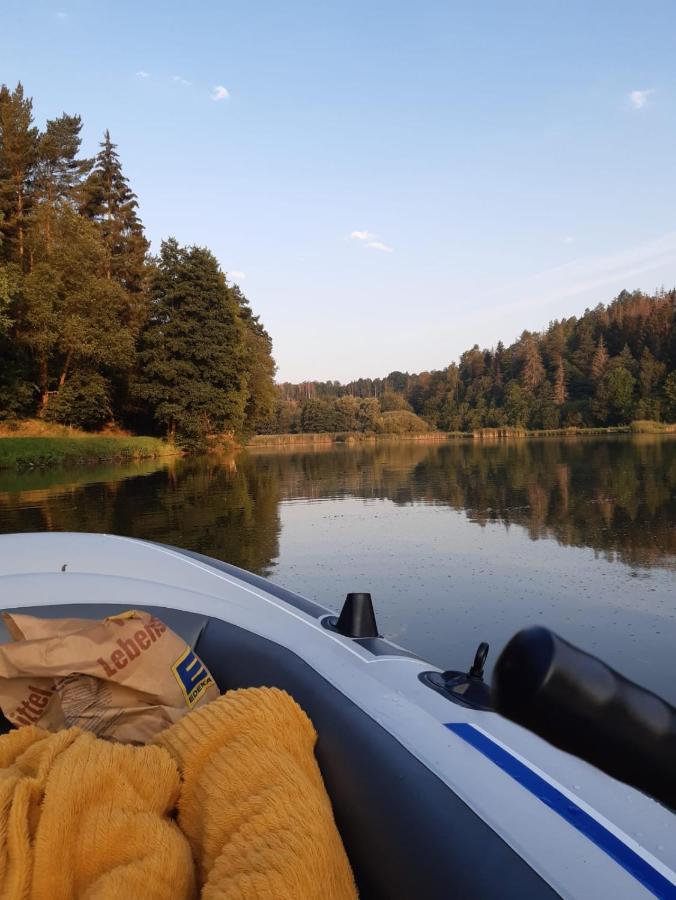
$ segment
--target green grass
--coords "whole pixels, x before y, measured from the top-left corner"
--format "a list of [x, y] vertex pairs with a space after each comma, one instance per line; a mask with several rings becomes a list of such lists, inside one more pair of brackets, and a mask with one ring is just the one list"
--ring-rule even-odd
[[52, 437], [0, 437], [0, 469], [19, 469], [40, 468], [58, 465], [88, 464], [113, 460], [117, 461], [154, 458], [176, 454], [176, 448], [160, 439], [148, 437], [114, 436], [96, 436]]

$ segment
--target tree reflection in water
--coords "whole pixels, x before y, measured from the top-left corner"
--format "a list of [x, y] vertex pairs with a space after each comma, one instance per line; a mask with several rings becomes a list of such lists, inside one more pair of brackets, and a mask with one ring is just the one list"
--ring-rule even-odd
[[0, 472], [0, 528], [3, 532], [57, 530], [108, 532], [149, 539], [192, 549], [268, 576], [279, 552], [280, 501], [319, 500], [347, 497], [389, 500], [396, 504], [444, 504], [461, 511], [480, 527], [491, 521], [523, 527], [533, 540], [548, 538], [565, 545], [591, 548], [611, 560], [618, 559], [634, 567], [673, 566], [676, 556], [676, 440], [655, 435], [638, 435], [634, 437], [546, 439], [495, 442], [463, 441], [434, 444], [395, 442], [309, 450], [244, 452], [232, 457], [213, 456], [21, 473]]

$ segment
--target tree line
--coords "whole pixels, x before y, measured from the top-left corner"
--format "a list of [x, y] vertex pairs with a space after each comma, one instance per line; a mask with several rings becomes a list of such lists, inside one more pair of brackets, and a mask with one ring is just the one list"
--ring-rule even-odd
[[98, 154], [92, 159], [81, 156], [81, 117], [64, 113], [40, 129], [34, 123], [32, 102], [19, 83], [14, 89], [0, 86], [0, 419], [35, 417], [94, 430], [112, 422], [146, 433], [165, 433], [188, 447], [202, 445], [210, 434], [253, 432], [274, 413], [275, 393], [271, 339], [239, 288], [229, 282], [208, 248], [180, 245], [172, 237], [162, 243], [159, 254], [152, 258], [139, 214], [138, 200], [124, 173], [116, 146], [106, 130]]
[[[396, 371], [383, 378], [362, 378], [345, 384], [335, 381], [279, 384], [275, 414], [266, 424], [270, 431], [343, 430], [322, 427], [328, 422], [340, 420], [344, 404], [368, 404], [370, 422], [399, 410], [420, 417], [429, 427], [449, 431], [470, 431], [487, 427], [546, 429], [623, 425], [637, 419], [676, 422], [676, 290], [660, 291], [653, 295], [623, 291], [608, 305], [601, 304], [579, 316], [553, 321], [543, 333], [524, 331], [518, 340], [507, 347], [501, 342], [489, 350], [475, 345], [445, 369], [414, 374]], [[362, 414], [355, 430], [368, 430], [366, 419]]]
[[473, 347], [445, 369], [414, 374], [396, 371], [383, 378], [275, 385], [271, 339], [239, 288], [230, 284], [210, 250], [166, 240], [155, 257], [150, 256], [136, 196], [125, 175], [117, 148], [107, 131], [94, 159], [81, 156], [81, 118], [65, 113], [39, 128], [34, 124], [32, 100], [18, 87], [0, 87], [0, 419], [36, 417], [92, 430], [113, 423], [144, 433], [164, 433], [186, 446], [202, 446], [209, 435], [222, 433], [351, 431], [404, 433], [427, 430], [470, 431], [486, 427], [525, 427], [533, 429], [626, 424], [633, 419], [676, 421], [676, 291], [622, 293], [611, 303], [550, 324], [544, 333], [525, 331], [511, 346]]

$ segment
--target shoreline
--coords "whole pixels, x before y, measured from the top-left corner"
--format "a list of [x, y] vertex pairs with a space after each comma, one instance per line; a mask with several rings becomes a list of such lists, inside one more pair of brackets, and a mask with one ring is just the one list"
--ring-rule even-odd
[[251, 437], [245, 445], [246, 449], [302, 446], [352, 445], [363, 443], [377, 443], [399, 441], [413, 441], [435, 443], [457, 440], [490, 441], [516, 439], [528, 439], [553, 436], [566, 437], [603, 435], [610, 434], [676, 434], [676, 424], [671, 424], [643, 421], [636, 421], [628, 425], [600, 427], [572, 427], [553, 429], [530, 430], [519, 428], [504, 427], [498, 428], [485, 428], [464, 432], [449, 432], [437, 431], [397, 434], [376, 434], [360, 432], [348, 432], [300, 433], [257, 435]]
[[[160, 438], [119, 434], [89, 434], [76, 431], [58, 434], [11, 434], [0, 430], [0, 470], [26, 471], [61, 466], [88, 466], [108, 462], [123, 462], [185, 455], [182, 450]], [[531, 430], [512, 428], [485, 428], [469, 432], [452, 432], [434, 431], [397, 434], [391, 433], [338, 432], [255, 435], [242, 443], [228, 441], [227, 452], [263, 449], [323, 448], [394, 443], [420, 443], [437, 444], [454, 441], [492, 442], [550, 437], [577, 437], [624, 434], [676, 435], [676, 425], [637, 420], [629, 425], [591, 428], [572, 428]], [[219, 449], [212, 447], [209, 452], [225, 452], [226, 446]]]
[[95, 435], [75, 435], [71, 436], [0, 436], [0, 470], [14, 469], [20, 471], [48, 468], [54, 466], [82, 466], [108, 462], [118, 462], [166, 457], [182, 454], [179, 449], [158, 438], [150, 437]]

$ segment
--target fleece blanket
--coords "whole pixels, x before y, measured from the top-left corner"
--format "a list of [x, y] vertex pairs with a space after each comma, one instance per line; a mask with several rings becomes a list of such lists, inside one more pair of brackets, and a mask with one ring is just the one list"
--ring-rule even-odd
[[306, 715], [287, 693], [262, 687], [231, 692], [192, 713], [156, 737], [152, 746], [134, 746], [109, 742], [74, 728], [53, 734], [28, 725], [0, 737], [0, 899], [5, 900], [114, 900], [137, 897], [161, 900], [203, 897], [236, 900], [349, 899], [357, 896], [352, 874], [313, 752], [317, 734]]

